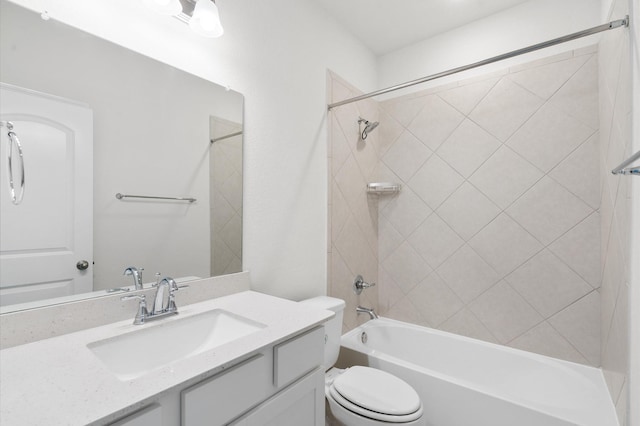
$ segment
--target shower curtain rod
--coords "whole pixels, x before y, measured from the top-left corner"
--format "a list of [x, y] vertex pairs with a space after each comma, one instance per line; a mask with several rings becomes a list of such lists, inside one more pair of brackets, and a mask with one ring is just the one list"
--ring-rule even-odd
[[629, 26], [629, 17], [628, 15], [623, 19], [617, 20], [564, 36], [516, 50], [480, 61], [448, 70], [428, 76], [376, 91], [361, 95], [334, 103], [328, 104], [328, 111], [336, 107], [366, 99], [398, 90], [468, 70], [538, 50], [577, 39], [616, 28]]

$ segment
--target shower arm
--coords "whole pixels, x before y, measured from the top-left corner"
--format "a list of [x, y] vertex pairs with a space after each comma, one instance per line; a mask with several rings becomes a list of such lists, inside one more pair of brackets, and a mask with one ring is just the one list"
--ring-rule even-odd
[[532, 45], [470, 64], [454, 68], [438, 73], [390, 87], [333, 103], [328, 104], [328, 111], [336, 107], [366, 99], [402, 89], [458, 73], [528, 53], [584, 37], [617, 28], [629, 26], [629, 14], [623, 19], [616, 20], [584, 30], [560, 37], [544, 42]]

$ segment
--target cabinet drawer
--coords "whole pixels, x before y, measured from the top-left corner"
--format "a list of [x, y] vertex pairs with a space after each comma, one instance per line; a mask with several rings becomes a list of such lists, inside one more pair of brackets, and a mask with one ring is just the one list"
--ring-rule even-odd
[[181, 392], [182, 420], [182, 426], [210, 425], [212, 426], [225, 424], [268, 397], [271, 392], [271, 367], [267, 358], [261, 354], [224, 372], [191, 387]]
[[278, 388], [287, 385], [322, 364], [324, 357], [324, 327], [320, 326], [300, 336], [293, 338], [274, 347], [274, 368], [273, 383]]

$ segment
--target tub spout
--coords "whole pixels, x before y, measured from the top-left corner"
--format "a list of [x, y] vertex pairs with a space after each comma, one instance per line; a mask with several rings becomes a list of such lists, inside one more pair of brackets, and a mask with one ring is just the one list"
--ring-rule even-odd
[[377, 314], [375, 313], [373, 308], [366, 308], [358, 305], [356, 309], [357, 313], [365, 313], [369, 315], [370, 317], [370, 319], [377, 319], [379, 318]]

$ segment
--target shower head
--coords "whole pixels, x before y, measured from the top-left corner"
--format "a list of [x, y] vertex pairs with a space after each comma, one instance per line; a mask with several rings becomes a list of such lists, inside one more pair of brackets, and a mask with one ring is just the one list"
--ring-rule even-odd
[[365, 140], [370, 132], [374, 130], [379, 124], [379, 122], [370, 122], [360, 117], [359, 116], [358, 122], [360, 126], [363, 122], [365, 126], [361, 133], [361, 136], [362, 140]]

